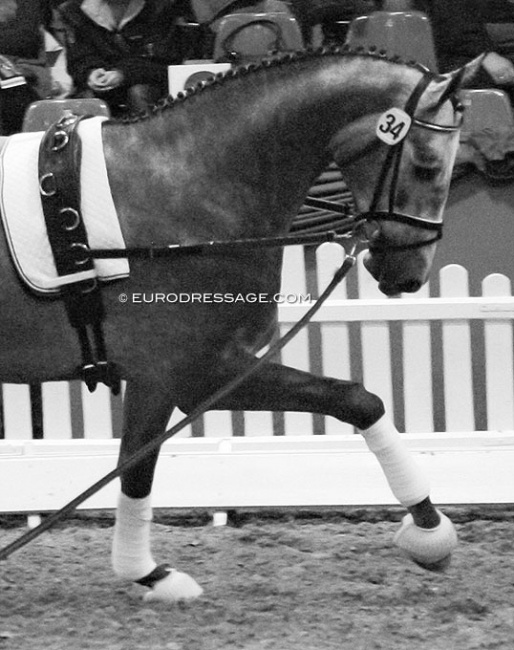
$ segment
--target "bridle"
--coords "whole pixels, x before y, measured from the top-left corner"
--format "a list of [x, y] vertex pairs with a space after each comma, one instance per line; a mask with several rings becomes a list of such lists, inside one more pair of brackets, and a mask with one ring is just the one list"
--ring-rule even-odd
[[[439, 133], [454, 133], [460, 130], [462, 117], [456, 125], [442, 125], [422, 120], [414, 116], [416, 109], [421, 98], [431, 81], [431, 76], [427, 71], [420, 80], [407, 100], [403, 113], [410, 123], [403, 137], [396, 143], [390, 144], [379, 175], [370, 206], [368, 211], [359, 215], [359, 218], [367, 222], [374, 221], [392, 221], [414, 226], [435, 233], [433, 238], [408, 244], [398, 245], [383, 240], [379, 243], [369, 243], [368, 248], [371, 252], [400, 251], [425, 247], [437, 242], [442, 238], [443, 221], [435, 222], [419, 217], [394, 211], [402, 152], [405, 141], [405, 137], [412, 127], [417, 127]], [[386, 189], [386, 184], [389, 174], [391, 178], [388, 195], [388, 210], [376, 210], [380, 200]], [[462, 107], [456, 98], [451, 97], [455, 112], [462, 113]]]

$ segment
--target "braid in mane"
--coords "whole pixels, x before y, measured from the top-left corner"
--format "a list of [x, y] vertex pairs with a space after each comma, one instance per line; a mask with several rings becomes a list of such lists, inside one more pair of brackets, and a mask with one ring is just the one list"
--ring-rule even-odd
[[389, 55], [385, 49], [379, 49], [375, 46], [351, 48], [348, 44], [340, 46], [333, 46], [314, 49], [307, 49], [285, 54], [281, 53], [275, 54], [256, 63], [254, 62], [236, 67], [225, 72], [217, 73], [210, 78], [199, 83], [178, 93], [176, 97], [169, 96], [159, 101], [148, 111], [144, 111], [118, 118], [112, 118], [112, 122], [132, 123], [142, 121], [182, 103], [186, 100], [205, 91], [263, 69], [273, 68], [307, 59], [313, 59], [336, 55], [343, 56], [368, 57], [383, 60], [391, 63], [415, 68], [425, 74], [433, 74], [429, 69], [414, 60], [405, 60], [398, 55]]

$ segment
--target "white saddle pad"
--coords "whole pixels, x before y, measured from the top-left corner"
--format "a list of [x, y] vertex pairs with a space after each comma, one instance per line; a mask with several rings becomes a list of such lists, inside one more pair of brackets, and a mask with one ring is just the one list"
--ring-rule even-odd
[[[17, 134], [9, 137], [0, 155], [0, 205], [2, 218], [10, 250], [16, 267], [23, 280], [34, 290], [41, 293], [57, 293], [64, 284], [81, 279], [81, 273], [59, 278], [56, 270], [48, 237], [40, 199], [38, 176], [38, 154], [43, 132]], [[111, 194], [103, 152], [101, 125], [106, 118], [95, 117], [81, 121], [78, 127], [82, 143], [82, 161], [80, 173], [81, 185], [81, 210], [91, 248], [126, 248]], [[127, 259], [116, 259], [94, 260], [95, 273], [98, 278], [105, 281], [118, 279], [129, 275], [129, 265]]]

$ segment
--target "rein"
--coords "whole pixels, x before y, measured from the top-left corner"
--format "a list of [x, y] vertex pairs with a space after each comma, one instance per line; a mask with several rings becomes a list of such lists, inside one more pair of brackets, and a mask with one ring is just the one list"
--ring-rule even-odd
[[221, 241], [217, 240], [188, 245], [174, 244], [162, 246], [132, 247], [124, 249], [90, 249], [90, 256], [96, 259], [134, 257], [132, 258], [153, 259], [195, 255], [228, 254], [239, 249], [249, 250], [276, 247], [285, 247], [293, 245], [312, 245], [331, 242], [336, 243], [341, 243], [354, 235], [354, 230], [364, 219], [359, 216], [347, 216], [347, 222], [337, 227], [337, 232], [333, 230], [321, 233], [262, 238], [255, 238]]

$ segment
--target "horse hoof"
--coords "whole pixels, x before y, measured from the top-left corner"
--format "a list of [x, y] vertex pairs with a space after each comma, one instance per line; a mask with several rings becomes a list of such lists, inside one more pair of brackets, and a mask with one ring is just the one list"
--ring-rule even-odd
[[427, 529], [419, 527], [415, 524], [411, 514], [406, 515], [403, 519], [401, 527], [394, 537], [395, 544], [401, 549], [417, 564], [424, 569], [432, 571], [443, 571], [449, 566], [451, 559], [451, 552], [457, 547], [457, 536], [454, 526], [448, 517], [438, 510], [441, 520], [437, 528]]
[[428, 563], [419, 561], [414, 558], [412, 558], [415, 563], [422, 568], [428, 571], [434, 572], [441, 573], [447, 570], [451, 563], [451, 554], [448, 555], [437, 562]]
[[154, 584], [151, 590], [142, 598], [146, 602], [154, 602], [177, 603], [186, 602], [194, 600], [202, 595], [203, 590], [193, 578], [186, 574], [172, 569], [168, 575]]

